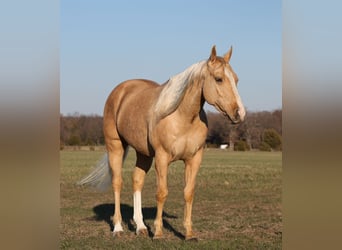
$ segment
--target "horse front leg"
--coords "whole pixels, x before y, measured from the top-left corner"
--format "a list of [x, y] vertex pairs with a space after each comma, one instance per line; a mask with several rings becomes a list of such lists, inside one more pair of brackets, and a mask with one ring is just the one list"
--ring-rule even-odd
[[192, 159], [185, 160], [185, 179], [184, 198], [185, 202], [184, 215], [184, 219], [183, 224], [186, 232], [185, 237], [186, 240], [196, 239], [196, 237], [193, 232], [192, 229], [192, 209], [194, 194], [196, 176], [198, 172], [202, 160], [203, 150], [204, 149], [200, 149], [195, 155]]
[[160, 155], [162, 154], [156, 154], [155, 161], [156, 176], [157, 182], [157, 191], [156, 195], [157, 205], [157, 213], [156, 218], [154, 223], [155, 227], [155, 230], [154, 239], [162, 238], [163, 236], [162, 228], [163, 226], [162, 217], [164, 204], [166, 200], [168, 194], [167, 179], [167, 172], [169, 163], [167, 159], [167, 155], [166, 154]]

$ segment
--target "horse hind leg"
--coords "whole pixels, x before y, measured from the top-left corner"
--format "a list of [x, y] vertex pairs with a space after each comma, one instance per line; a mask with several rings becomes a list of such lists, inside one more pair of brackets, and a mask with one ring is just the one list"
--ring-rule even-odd
[[113, 236], [120, 236], [121, 232], [123, 232], [122, 221], [120, 206], [120, 199], [121, 191], [123, 183], [122, 176], [122, 166], [125, 155], [125, 152], [127, 152], [127, 146], [124, 146], [120, 139], [115, 139], [111, 140], [107, 140], [106, 143], [108, 154], [109, 164], [112, 170], [112, 185], [114, 193], [114, 197], [115, 205], [114, 215], [113, 219], [114, 225]]
[[136, 224], [136, 233], [137, 235], [141, 234], [142, 235], [147, 236], [148, 234], [147, 228], [143, 221], [142, 207], [141, 198], [141, 193], [144, 183], [146, 173], [148, 172], [151, 166], [153, 158], [141, 154], [137, 152], [137, 157], [136, 166], [134, 169], [132, 177], [133, 189], [133, 196], [134, 210], [133, 219]]

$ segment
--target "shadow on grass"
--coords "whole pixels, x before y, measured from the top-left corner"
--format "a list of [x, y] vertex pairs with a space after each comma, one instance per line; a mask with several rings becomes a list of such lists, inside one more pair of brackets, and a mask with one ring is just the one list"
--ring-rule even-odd
[[[114, 204], [101, 204], [94, 207], [93, 211], [96, 215], [92, 218], [98, 221], [105, 221], [109, 226], [112, 232], [114, 228], [113, 222], [111, 218], [114, 213]], [[129, 205], [125, 204], [121, 204], [121, 211], [123, 223], [125, 223], [130, 231], [135, 232], [135, 226], [133, 220], [133, 207]], [[185, 236], [174, 228], [166, 219], [175, 219], [179, 217], [171, 215], [163, 211], [163, 227], [167, 230], [171, 232], [177, 237], [181, 239], [185, 239]], [[156, 215], [157, 210], [156, 207], [146, 207], [142, 209], [144, 219], [154, 220]], [[149, 237], [153, 237], [153, 233], [150, 226], [146, 225], [148, 229]]]

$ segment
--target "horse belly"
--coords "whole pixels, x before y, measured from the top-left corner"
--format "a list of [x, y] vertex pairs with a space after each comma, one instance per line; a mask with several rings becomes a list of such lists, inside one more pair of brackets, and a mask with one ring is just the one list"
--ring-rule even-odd
[[129, 121], [123, 123], [126, 123], [121, 125], [119, 125], [118, 128], [120, 136], [126, 141], [128, 145], [132, 146], [138, 152], [148, 156], [152, 156], [153, 155], [153, 151], [148, 141], [147, 128], [144, 124], [140, 123], [141, 127], [132, 125], [130, 125], [135, 123], [136, 122], [127, 120]]

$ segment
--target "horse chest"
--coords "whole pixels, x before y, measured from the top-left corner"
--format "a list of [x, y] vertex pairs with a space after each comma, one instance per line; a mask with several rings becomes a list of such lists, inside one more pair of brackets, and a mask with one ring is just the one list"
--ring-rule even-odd
[[183, 160], [187, 159], [192, 158], [199, 149], [202, 148], [205, 142], [207, 129], [205, 128], [191, 127], [193, 128], [189, 128], [186, 132], [182, 134], [174, 135], [173, 138], [170, 148], [171, 155], [173, 160], [177, 160], [181, 159]]

